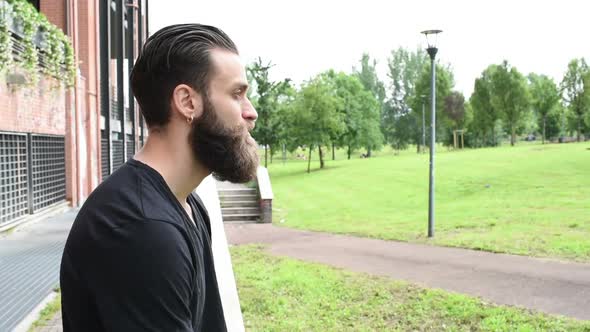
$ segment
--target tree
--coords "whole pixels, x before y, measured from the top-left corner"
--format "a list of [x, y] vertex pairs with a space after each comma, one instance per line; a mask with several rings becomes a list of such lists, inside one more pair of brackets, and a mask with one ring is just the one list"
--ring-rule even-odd
[[[435, 67], [436, 73], [436, 103], [435, 107], [437, 118], [436, 123], [437, 141], [440, 141], [448, 137], [450, 124], [449, 120], [444, 112], [446, 97], [450, 94], [454, 84], [454, 80], [453, 75], [449, 66], [443, 66], [437, 63]], [[421, 124], [422, 118], [421, 112], [423, 100], [422, 96], [426, 96], [425, 118], [427, 126], [431, 117], [430, 95], [431, 87], [431, 70], [429, 66], [425, 66], [415, 85], [415, 93], [409, 99], [409, 104], [412, 111], [411, 113], [415, 119], [414, 123]], [[417, 143], [421, 140], [421, 126], [415, 126], [414, 136]], [[426, 130], [427, 141], [430, 134], [430, 130]]]
[[[379, 126], [380, 106], [378, 101], [371, 92], [365, 89], [357, 75], [349, 75], [342, 72], [336, 73], [332, 70], [322, 74], [326, 81], [331, 83], [334, 90], [339, 101], [340, 108], [339, 109], [345, 125], [343, 131], [339, 132], [335, 143], [339, 146], [346, 147], [348, 158], [349, 160], [353, 151], [360, 147], [373, 147], [381, 145], [383, 140]], [[333, 152], [335, 144], [333, 144]]]
[[510, 146], [514, 146], [516, 138], [516, 134], [521, 130], [526, 113], [529, 109], [529, 97], [526, 80], [518, 71], [515, 67], [510, 66], [506, 60], [492, 72], [492, 86], [491, 103], [494, 109], [498, 111], [508, 127], [511, 135]]
[[337, 110], [341, 109], [340, 101], [335, 94], [330, 83], [321, 74], [313, 79], [305, 83], [297, 94], [289, 111], [290, 134], [293, 138], [293, 142], [299, 146], [307, 146], [309, 150], [308, 171], [310, 173], [311, 154], [314, 147], [318, 146], [320, 161], [320, 168], [324, 168], [325, 163], [322, 146], [331, 142], [331, 138], [341, 133], [344, 129], [344, 123], [341, 113]]
[[529, 85], [529, 89], [531, 96], [531, 104], [535, 113], [536, 113], [542, 133], [542, 143], [544, 144], [547, 137], [547, 122], [550, 114], [556, 112], [559, 101], [560, 100], [559, 93], [557, 86], [552, 79], [544, 75], [539, 75], [532, 73], [528, 75]]
[[258, 57], [257, 61], [250, 65], [247, 69], [250, 79], [254, 86], [255, 91], [250, 94], [253, 105], [257, 111], [258, 115], [257, 124], [253, 130], [252, 135], [258, 143], [263, 145], [265, 150], [265, 167], [267, 167], [268, 161], [268, 149], [270, 146], [272, 153], [272, 147], [277, 144], [281, 135], [281, 124], [283, 120], [277, 115], [279, 110], [278, 103], [279, 98], [289, 89], [290, 84], [289, 78], [279, 82], [272, 82], [268, 77], [270, 68], [272, 67], [272, 63], [263, 64], [262, 59]]
[[561, 83], [562, 96], [567, 106], [573, 117], [575, 117], [577, 137], [577, 141], [579, 142], [581, 137], [581, 133], [583, 129], [585, 114], [590, 106], [590, 75], [588, 66], [583, 58], [579, 59], [573, 59], [568, 65], [568, 69]]
[[[496, 123], [500, 116], [498, 111], [494, 107], [491, 102], [492, 94], [492, 76], [498, 65], [489, 65], [482, 73], [480, 77], [475, 80], [473, 93], [470, 98], [470, 102], [473, 112], [473, 118], [471, 131], [475, 133], [479, 136], [483, 146], [491, 145], [493, 146], [497, 145], [496, 134], [495, 129]], [[491, 138], [486, 138], [489, 132], [491, 134]]]
[[449, 145], [454, 144], [454, 134], [455, 130], [461, 130], [465, 128], [466, 122], [466, 116], [465, 99], [462, 93], [455, 91], [451, 91], [449, 95], [446, 96], [444, 103], [443, 113], [447, 119], [449, 125], [449, 129], [447, 139], [445, 143]]
[[366, 53], [364, 53], [361, 59], [360, 70], [353, 67], [353, 73], [357, 76], [364, 88], [372, 94], [377, 103], [377, 108], [367, 105], [365, 109], [366, 120], [364, 134], [361, 138], [361, 142], [367, 149], [367, 156], [371, 157], [371, 151], [380, 147], [383, 141], [383, 136], [379, 131], [379, 125], [374, 123], [373, 119], [376, 115], [379, 120], [385, 97], [385, 90], [383, 82], [378, 77], [376, 71], [376, 60], [371, 61], [370, 56]]
[[453, 124], [454, 129], [463, 129], [465, 125], [465, 99], [462, 93], [456, 91], [452, 91], [445, 99], [445, 105], [443, 110], [447, 118], [451, 120]]
[[416, 98], [415, 86], [425, 67], [429, 68], [427, 55], [422, 49], [418, 49], [414, 52], [405, 49], [401, 47], [392, 51], [388, 60], [388, 76], [391, 80], [390, 90], [391, 98], [384, 105], [381, 118], [381, 128], [386, 141], [396, 149], [405, 149], [409, 143], [413, 141], [417, 146], [418, 152], [420, 152], [421, 130], [421, 112], [422, 108], [416, 109], [411, 109], [409, 105], [410, 100]]
[[384, 131], [382, 122], [382, 130], [391, 136], [384, 138], [394, 149], [398, 151], [406, 149], [412, 140], [413, 129], [418, 125], [414, 123], [416, 118], [410, 114], [409, 110], [400, 109], [393, 105], [393, 101], [391, 100], [385, 104], [384, 110], [392, 119], [386, 123], [390, 126]]

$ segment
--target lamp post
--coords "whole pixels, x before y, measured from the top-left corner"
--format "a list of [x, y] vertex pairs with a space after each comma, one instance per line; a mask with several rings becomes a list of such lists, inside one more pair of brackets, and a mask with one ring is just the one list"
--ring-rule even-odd
[[436, 38], [438, 34], [442, 32], [442, 30], [426, 30], [421, 32], [426, 38], [428, 47], [426, 48], [431, 60], [431, 89], [430, 93], [431, 97], [431, 131], [430, 150], [429, 185], [429, 204], [428, 227], [428, 237], [431, 238], [434, 236], [434, 225], [435, 221], [434, 214], [434, 201], [435, 199], [434, 194], [435, 182], [434, 177], [435, 155], [436, 129], [436, 89], [435, 82], [436, 78], [435, 63], [435, 58], [438, 50], [436, 47]]
[[426, 132], [425, 125], [425, 100], [427, 96], [425, 95], [421, 95], [422, 103], [422, 148], [423, 150], [426, 146], [426, 142], [425, 144], [426, 139], [426, 135], [425, 130]]

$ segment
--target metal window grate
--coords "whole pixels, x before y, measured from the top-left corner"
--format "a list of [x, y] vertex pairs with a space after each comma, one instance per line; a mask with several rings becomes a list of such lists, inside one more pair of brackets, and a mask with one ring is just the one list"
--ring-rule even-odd
[[113, 172], [119, 168], [121, 166], [122, 166], [125, 161], [124, 151], [123, 146], [123, 140], [119, 137], [123, 136], [119, 133], [112, 132], [112, 145], [113, 153], [112, 151], [113, 165]]
[[109, 174], [109, 163], [108, 152], [109, 154], [108, 147], [108, 138], [107, 133], [105, 130], [101, 130], [101, 171], [103, 180], [107, 178]]
[[134, 156], [135, 152], [135, 148], [134, 139], [133, 135], [127, 135], [127, 139], [126, 143], [127, 147], [127, 160], [132, 158]]
[[115, 120], [121, 120], [122, 118], [122, 113], [120, 110], [119, 104], [117, 99], [111, 98], [110, 102], [111, 104], [111, 118]]
[[31, 135], [32, 159], [33, 201], [33, 210], [35, 211], [51, 205], [58, 202], [65, 200], [66, 196], [65, 151], [65, 141], [64, 137], [57, 136], [37, 135]]
[[125, 115], [126, 121], [131, 122], [133, 121], [133, 118], [131, 110], [129, 107], [125, 107], [124, 109], [125, 111]]
[[28, 179], [27, 164], [27, 136], [24, 134], [4, 133], [0, 133], [0, 225], [5, 224], [15, 219], [28, 213], [28, 188], [27, 183]]

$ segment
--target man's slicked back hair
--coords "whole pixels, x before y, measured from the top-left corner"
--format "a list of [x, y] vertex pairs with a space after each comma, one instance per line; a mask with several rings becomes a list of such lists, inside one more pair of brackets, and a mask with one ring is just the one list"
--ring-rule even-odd
[[217, 48], [227, 50], [238, 54], [237, 48], [231, 39], [221, 30], [212, 26], [197, 24], [179, 24], [163, 28], [148, 38], [134, 66], [130, 76], [131, 87], [140, 107], [148, 127], [159, 126], [165, 126], [170, 118], [170, 103], [173, 91], [180, 84], [187, 84], [200, 93], [206, 94], [210, 75], [212, 70], [209, 55], [211, 50]]

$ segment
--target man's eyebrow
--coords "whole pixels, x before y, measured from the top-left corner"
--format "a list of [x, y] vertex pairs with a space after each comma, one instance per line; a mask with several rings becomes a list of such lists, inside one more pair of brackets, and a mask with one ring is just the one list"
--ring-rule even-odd
[[238, 82], [234, 84], [233, 85], [233, 89], [240, 89], [246, 91], [248, 90], [250, 84], [242, 82]]

